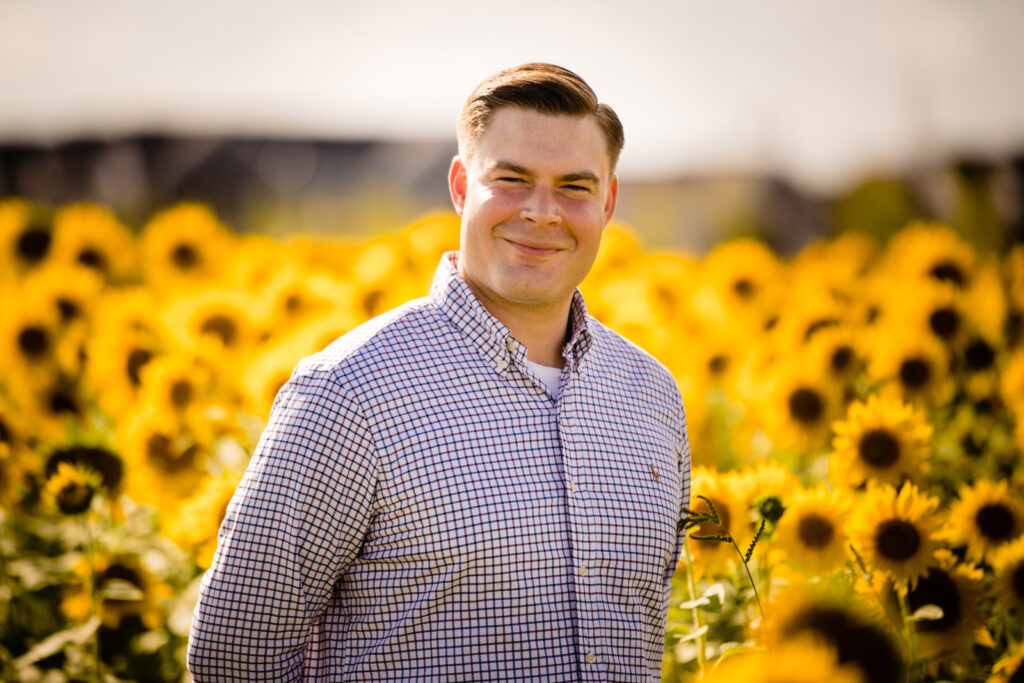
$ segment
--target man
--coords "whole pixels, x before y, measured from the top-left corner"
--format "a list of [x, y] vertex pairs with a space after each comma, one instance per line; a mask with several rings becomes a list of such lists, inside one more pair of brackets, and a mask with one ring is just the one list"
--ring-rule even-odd
[[217, 554], [202, 584], [189, 647], [189, 664], [196, 681], [262, 677], [292, 680], [659, 680], [670, 583], [683, 541], [675, 526], [689, 494], [689, 454], [682, 403], [672, 376], [650, 356], [589, 317], [576, 287], [589, 270], [618, 197], [614, 172], [623, 133], [617, 117], [576, 74], [549, 64], [528, 64], [501, 72], [481, 84], [466, 103], [458, 128], [459, 153], [451, 164], [448, 187], [461, 221], [461, 251], [443, 256], [429, 295], [374, 319], [301, 362], [275, 401], [270, 420], [222, 525]]

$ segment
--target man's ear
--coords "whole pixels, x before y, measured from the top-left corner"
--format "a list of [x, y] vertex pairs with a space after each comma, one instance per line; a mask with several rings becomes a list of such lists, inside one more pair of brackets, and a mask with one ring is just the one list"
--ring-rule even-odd
[[457, 154], [453, 159], [449, 170], [448, 179], [449, 189], [451, 197], [456, 213], [460, 216], [462, 215], [466, 199], [467, 181], [467, 171], [462, 159]]
[[617, 176], [612, 176], [609, 185], [609, 189], [604, 210], [605, 222], [606, 226], [611, 219], [617, 204], [618, 182]]

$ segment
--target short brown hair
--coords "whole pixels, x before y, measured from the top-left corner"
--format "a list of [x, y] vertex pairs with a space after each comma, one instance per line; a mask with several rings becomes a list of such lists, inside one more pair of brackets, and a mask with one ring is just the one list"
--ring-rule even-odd
[[596, 94], [584, 80], [568, 69], [547, 63], [529, 63], [501, 71], [485, 80], [475, 89], [466, 102], [459, 117], [457, 132], [459, 154], [465, 159], [470, 155], [476, 142], [485, 131], [491, 117], [500, 108], [512, 106], [536, 110], [546, 114], [593, 115], [604, 133], [610, 164], [610, 171], [614, 170], [624, 142], [623, 127], [618, 117], [608, 104], [599, 103]]

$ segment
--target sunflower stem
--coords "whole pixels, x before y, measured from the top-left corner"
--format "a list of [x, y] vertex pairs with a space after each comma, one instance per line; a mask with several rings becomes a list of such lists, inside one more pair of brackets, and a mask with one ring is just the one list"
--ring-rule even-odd
[[[703, 619], [697, 606], [693, 606], [692, 611], [696, 630], [700, 634], [697, 639], [697, 647], [698, 663], [700, 675], [700, 680], [704, 680], [705, 674], [706, 663], [705, 640], [704, 633], [701, 632], [704, 626]], [[687, 573], [690, 598], [691, 603], [695, 603], [697, 599], [696, 588], [692, 558], [689, 548], [688, 540], [684, 540], [683, 547], [687, 563]]]
[[914, 631], [914, 623], [910, 620], [909, 599], [909, 587], [906, 583], [895, 586], [903, 624], [903, 629], [908, 650], [907, 677], [908, 683], [914, 680], [913, 674], [917, 664], [916, 638]]
[[[92, 617], [99, 619], [99, 601], [95, 556], [95, 542], [92, 519], [91, 515], [87, 512], [83, 518], [86, 538], [85, 551], [88, 565], [87, 580], [87, 592], [90, 597]], [[90, 664], [89, 679], [97, 682], [102, 681], [100, 664], [99, 641], [99, 631], [97, 627], [90, 637], [88, 645]]]
[[767, 622], [765, 614], [759, 595], [756, 584], [750, 571], [746, 558], [734, 539], [731, 534], [728, 534], [729, 539], [739, 555], [753, 590], [762, 618], [762, 622]]

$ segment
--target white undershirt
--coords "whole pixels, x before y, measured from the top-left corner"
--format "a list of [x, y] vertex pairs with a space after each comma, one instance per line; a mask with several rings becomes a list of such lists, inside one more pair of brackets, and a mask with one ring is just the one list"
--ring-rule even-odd
[[562, 369], [539, 364], [527, 359], [525, 361], [527, 366], [537, 377], [543, 381], [552, 397], [557, 400], [560, 394]]

